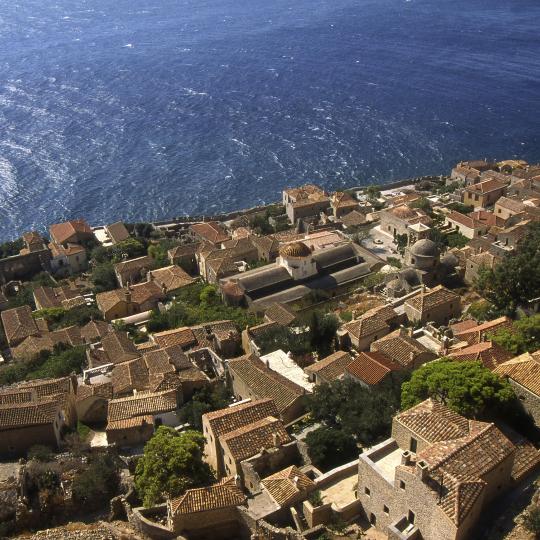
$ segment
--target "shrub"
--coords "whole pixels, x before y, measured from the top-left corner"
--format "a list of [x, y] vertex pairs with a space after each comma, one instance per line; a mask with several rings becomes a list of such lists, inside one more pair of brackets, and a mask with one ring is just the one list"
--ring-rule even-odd
[[47, 462], [51, 460], [53, 453], [50, 447], [41, 444], [37, 444], [30, 447], [27, 453], [28, 461], [33, 459], [37, 461], [43, 462]]
[[526, 529], [534, 534], [536, 538], [540, 538], [540, 507], [535, 507], [525, 513], [523, 519], [523, 524]]

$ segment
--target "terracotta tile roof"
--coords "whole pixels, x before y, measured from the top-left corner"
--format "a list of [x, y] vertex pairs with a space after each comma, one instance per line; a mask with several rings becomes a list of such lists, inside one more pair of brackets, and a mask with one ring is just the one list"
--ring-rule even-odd
[[163, 373], [190, 368], [194, 366], [193, 365], [180, 346], [170, 346], [170, 347], [158, 349], [153, 351], [145, 352], [143, 355], [146, 365], [150, 373]]
[[19, 404], [28, 403], [34, 401], [36, 401], [37, 397], [35, 392], [31, 389], [8, 389], [0, 389], [0, 405]]
[[49, 227], [50, 234], [53, 241], [59, 244], [62, 244], [70, 239], [74, 235], [90, 236], [93, 234], [89, 225], [82, 219], [77, 219], [58, 224], [54, 224]]
[[283, 326], [288, 326], [292, 324], [296, 319], [296, 315], [294, 311], [289, 307], [285, 304], [279, 303], [273, 303], [266, 309], [265, 313], [265, 317], [271, 321], [273, 321]]
[[278, 253], [280, 242], [276, 236], [272, 235], [268, 235], [264, 236], [253, 236], [251, 239], [252, 243], [262, 252], [268, 257], [273, 253], [276, 254]]
[[447, 216], [448, 220], [459, 224], [471, 229], [475, 229], [484, 226], [484, 224], [474, 219], [468, 215], [463, 214], [456, 211], [451, 211]]
[[345, 372], [347, 367], [353, 360], [350, 354], [344, 351], [336, 351], [336, 352], [317, 362], [305, 369], [306, 373], [315, 374], [326, 382], [332, 381], [340, 377]]
[[450, 325], [450, 328], [454, 334], [455, 335], [457, 334], [478, 326], [478, 322], [473, 319], [466, 319], [468, 320], [461, 321]]
[[177, 409], [177, 394], [173, 389], [168, 391], [158, 392], [153, 393], [149, 392], [140, 392], [133, 396], [123, 398], [113, 399], [109, 402], [108, 413], [108, 422], [122, 420], [138, 416], [153, 415], [173, 411]]
[[133, 342], [129, 338], [127, 332], [122, 332], [117, 330], [113, 330], [107, 334], [102, 339], [102, 346], [110, 362], [115, 363], [115, 364], [131, 360], [140, 356], [140, 352], [136, 348]]
[[64, 394], [71, 393], [71, 389], [73, 388], [73, 382], [71, 377], [61, 377], [63, 378], [49, 379], [38, 379], [31, 381], [19, 383], [11, 387], [12, 389], [31, 390], [35, 392], [37, 397], [42, 398]]
[[388, 331], [390, 328], [388, 323], [397, 316], [396, 312], [389, 306], [379, 306], [379, 307], [371, 309], [366, 312], [357, 319], [343, 325], [343, 328], [352, 335], [359, 339], [379, 333]]
[[499, 365], [513, 357], [510, 353], [495, 343], [489, 341], [477, 343], [472, 345], [449, 353], [448, 356], [453, 359], [459, 361], [481, 361], [486, 368], [493, 370]]
[[208, 487], [188, 490], [184, 495], [178, 498], [170, 500], [169, 504], [170, 510], [172, 516], [189, 514], [224, 508], [229, 508], [239, 506], [245, 504], [246, 498], [242, 491], [236, 484], [233, 478], [225, 478], [220, 482]]
[[47, 424], [53, 423], [59, 412], [61, 405], [55, 397], [51, 397], [46, 400], [41, 400], [38, 402], [20, 403], [0, 405], [0, 430], [6, 430], [23, 427]]
[[501, 364], [493, 371], [501, 377], [508, 377], [527, 389], [535, 395], [540, 396], [540, 351], [533, 353], [525, 353]]
[[369, 385], [376, 385], [383, 381], [387, 375], [394, 371], [402, 370], [403, 366], [394, 362], [382, 353], [376, 352], [362, 352], [347, 365], [345, 371], [354, 378]]
[[424, 292], [421, 292], [417, 295], [405, 301], [405, 305], [408, 305], [421, 313], [431, 310], [446, 304], [460, 302], [460, 296], [440, 285]]
[[186, 327], [154, 333], [152, 336], [153, 341], [163, 348], [175, 345], [186, 348], [196, 343], [196, 339], [190, 327]]
[[92, 343], [96, 341], [100, 341], [102, 337], [111, 331], [111, 328], [109, 324], [103, 321], [96, 321], [92, 320], [85, 325], [81, 328], [81, 336], [83, 340], [87, 343]]
[[17, 358], [29, 358], [38, 354], [44, 350], [52, 351], [55, 345], [62, 343], [74, 346], [82, 344], [82, 340], [80, 334], [80, 329], [77, 325], [51, 332], [45, 332], [38, 336], [31, 336], [27, 338], [17, 346], [12, 349], [12, 355]]
[[281, 421], [274, 417], [267, 417], [260, 420], [239, 428], [220, 437], [220, 442], [230, 453], [232, 457], [237, 463], [253, 456], [260, 452], [262, 448], [266, 449], [280, 446], [292, 440], [285, 430]]
[[360, 225], [366, 222], [366, 216], [362, 213], [356, 210], [353, 210], [342, 217], [341, 220], [346, 227], [352, 227]]
[[291, 466], [285, 469], [263, 479], [262, 482], [263, 485], [274, 500], [282, 507], [286, 506], [297, 501], [301, 497], [305, 496], [307, 493], [315, 488], [315, 484], [308, 476], [303, 473], [295, 466]]
[[116, 244], [130, 237], [129, 233], [123, 222], [120, 221], [106, 226], [106, 230], [113, 244]]
[[394, 421], [400, 423], [412, 431], [420, 438], [431, 444], [441, 441], [462, 437], [468, 434], [469, 430], [469, 421], [465, 418], [449, 409], [449, 408], [433, 400], [429, 399], [413, 407], [396, 415]]
[[175, 265], [170, 266], [150, 271], [150, 275], [158, 286], [165, 292], [174, 291], [188, 285], [192, 284], [195, 280], [188, 275], [183, 269]]
[[106, 428], [107, 432], [118, 430], [122, 430], [135, 428], [144, 426], [145, 425], [149, 425], [154, 426], [154, 421], [153, 416], [149, 415], [136, 416], [136, 417], [113, 421], [109, 421]]
[[39, 334], [39, 330], [33, 317], [31, 308], [27, 305], [2, 311], [0, 315], [7, 340], [10, 345], [14, 342], [23, 340], [26, 337]]
[[254, 355], [250, 355], [231, 360], [228, 362], [229, 370], [235, 377], [239, 377], [250, 390], [259, 398], [269, 398], [273, 399], [280, 412], [284, 411], [298, 399], [304, 395], [305, 391], [303, 388], [289, 380], [282, 375], [268, 368], [259, 358]]
[[334, 208], [354, 208], [358, 207], [358, 203], [349, 193], [343, 192], [338, 191], [333, 194], [331, 198], [331, 203]]
[[191, 228], [197, 235], [201, 237], [205, 240], [210, 242], [214, 244], [218, 244], [225, 241], [231, 238], [222, 225], [218, 222], [213, 221], [213, 222], [196, 223], [191, 226]]
[[272, 399], [260, 399], [262, 400], [253, 401], [239, 405], [235, 405], [224, 409], [204, 414], [203, 419], [207, 420], [216, 438], [242, 427], [253, 423], [268, 417], [278, 417], [279, 413], [275, 403]]
[[524, 209], [524, 202], [519, 199], [504, 197], [499, 198], [496, 204], [497, 207], [501, 207], [509, 210], [516, 213], [522, 212]]
[[132, 259], [126, 260], [115, 264], [114, 267], [115, 272], [121, 276], [130, 274], [137, 271], [147, 271], [152, 268], [153, 264], [153, 260], [150, 256], [146, 255], [146, 256], [139, 257]]
[[50, 287], [39, 286], [34, 289], [33, 293], [36, 304], [44, 308], [63, 307], [63, 301], [70, 300], [77, 298], [81, 298], [84, 303], [86, 301], [81, 297], [81, 293], [78, 289], [67, 286], [58, 287], [54, 288]]
[[508, 317], [504, 316], [491, 321], [487, 321], [481, 324], [471, 325], [467, 328], [458, 331], [454, 330], [454, 336], [471, 344], [480, 343], [484, 338], [484, 337], [497, 332], [502, 329], [512, 329], [513, 325], [512, 320]]
[[105, 351], [101, 349], [93, 348], [88, 348], [86, 352], [88, 363], [88, 368], [94, 368], [106, 365], [112, 363]]
[[90, 397], [96, 396], [108, 400], [112, 399], [113, 395], [112, 383], [108, 382], [97, 384], [82, 384], [78, 385], [77, 390], [76, 397], [76, 401], [82, 401]]
[[472, 185], [465, 188], [466, 191], [474, 192], [487, 193], [505, 188], [507, 184], [495, 179], [489, 179]]
[[201, 243], [195, 242], [192, 243], [176, 246], [168, 250], [168, 255], [170, 259], [174, 259], [179, 257], [188, 256], [194, 255], [198, 248]]
[[127, 393], [131, 393], [135, 390], [139, 391], [147, 389], [149, 384], [149, 373], [144, 359], [142, 357], [119, 364], [115, 365], [112, 371], [112, 381], [113, 391], [115, 396]]
[[391, 360], [398, 363], [402, 366], [407, 367], [414, 363], [417, 357], [421, 355], [431, 354], [434, 359], [435, 355], [419, 342], [399, 329], [372, 343], [371, 348], [371, 352], [380, 352], [384, 354]]

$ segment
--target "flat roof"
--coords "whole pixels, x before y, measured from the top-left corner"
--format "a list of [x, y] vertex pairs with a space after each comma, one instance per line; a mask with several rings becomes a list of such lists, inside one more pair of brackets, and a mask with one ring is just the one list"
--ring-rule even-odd
[[261, 360], [271, 369], [279, 373], [291, 381], [311, 392], [315, 384], [310, 382], [308, 376], [301, 367], [293, 361], [283, 350], [279, 349], [261, 357]]

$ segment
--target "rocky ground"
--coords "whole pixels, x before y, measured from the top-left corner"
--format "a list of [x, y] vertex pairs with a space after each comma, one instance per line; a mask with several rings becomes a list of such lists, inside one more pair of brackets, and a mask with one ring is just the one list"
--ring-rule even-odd
[[73, 523], [64, 526], [32, 533], [22, 534], [14, 538], [29, 540], [145, 540], [142, 536], [138, 534], [127, 522], [110, 522], [112, 523], [98, 522], [93, 524]]

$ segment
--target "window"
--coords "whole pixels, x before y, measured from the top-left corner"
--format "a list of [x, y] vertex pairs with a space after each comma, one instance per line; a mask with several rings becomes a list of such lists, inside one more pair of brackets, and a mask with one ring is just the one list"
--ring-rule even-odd
[[370, 496], [370, 489], [366, 486], [364, 489], [364, 493], [368, 496]]
[[400, 480], [399, 485], [400, 489], [405, 490], [406, 485], [404, 481]]
[[372, 525], [376, 525], [376, 518], [375, 514], [371, 513], [370, 516], [370, 524]]
[[415, 520], [415, 513], [410, 510], [409, 509], [408, 516], [408, 520], [410, 524], [414, 524]]
[[387, 505], [383, 505], [383, 512], [387, 515], [389, 515], [389, 509]]
[[413, 453], [416, 453], [417, 451], [417, 441], [416, 439], [411, 437], [410, 442], [409, 450]]

